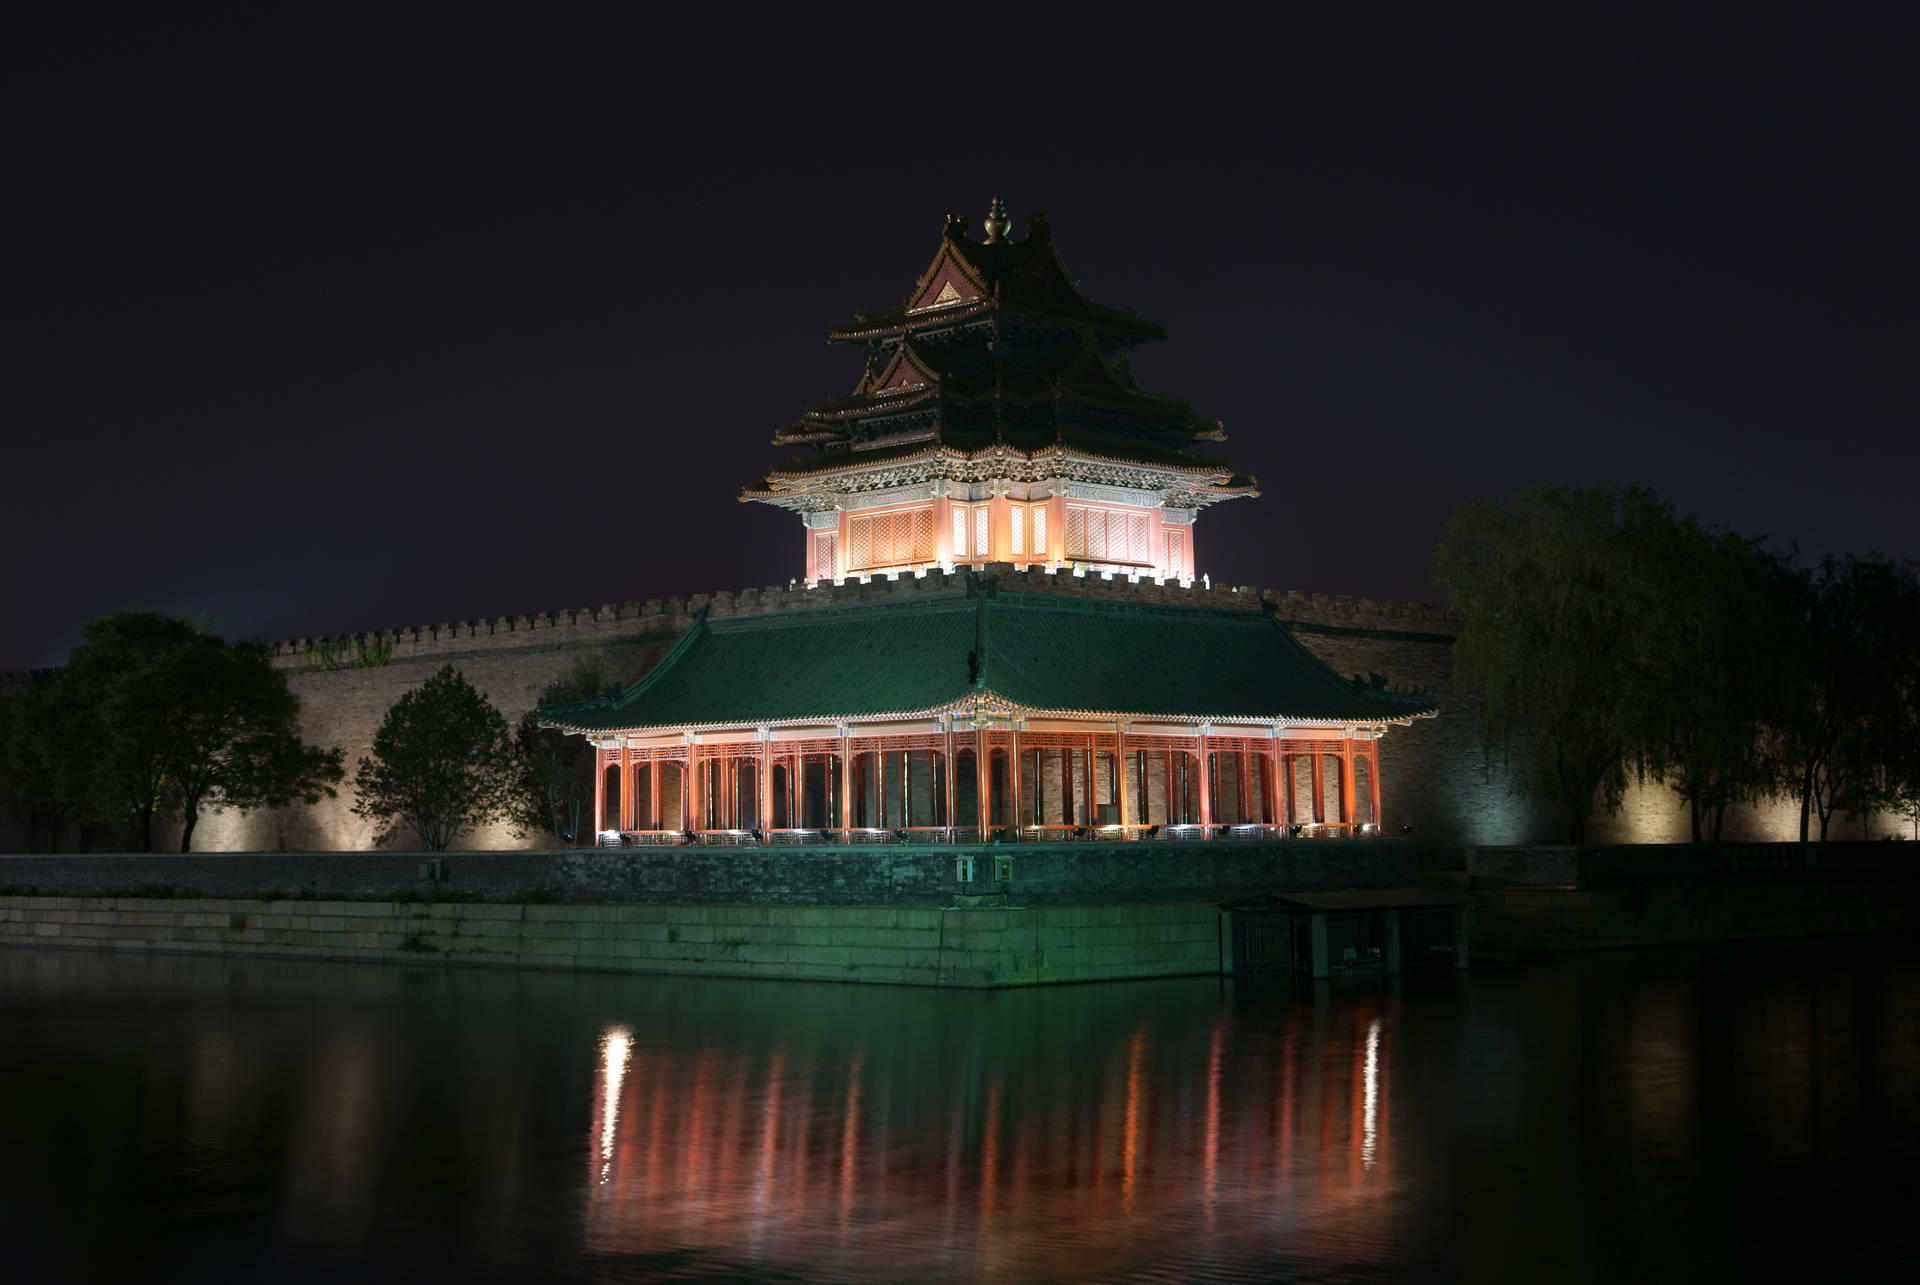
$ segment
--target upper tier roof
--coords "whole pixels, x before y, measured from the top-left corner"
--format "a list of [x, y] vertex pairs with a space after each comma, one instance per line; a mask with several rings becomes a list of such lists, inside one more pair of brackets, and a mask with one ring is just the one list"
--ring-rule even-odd
[[969, 581], [968, 592], [934, 600], [822, 608], [697, 622], [659, 666], [617, 696], [541, 707], [543, 724], [579, 732], [653, 731], [909, 717], [967, 708], [979, 700], [1002, 702], [1025, 714], [1232, 722], [1381, 725], [1434, 714], [1438, 705], [1426, 694], [1386, 691], [1342, 678], [1309, 652], [1267, 611], [1159, 606], [998, 591], [992, 576]]
[[[774, 434], [775, 445], [800, 444], [886, 435], [889, 422], [932, 408], [956, 409], [1000, 403], [1009, 408], [1059, 403], [1064, 411], [1077, 408], [1133, 421], [1134, 435], [1180, 442], [1225, 440], [1221, 423], [1196, 417], [1188, 402], [1143, 391], [1122, 364], [1117, 372], [1099, 352], [1091, 328], [1083, 328], [1078, 344], [1049, 369], [1023, 369], [1008, 364], [997, 351], [971, 369], [954, 369], [941, 349], [907, 336], [893, 346], [889, 359], [872, 363], [853, 394], [809, 405], [799, 420]], [[952, 415], [936, 417], [949, 424]]]
[[[1020, 456], [1030, 463], [1043, 454], [1069, 464], [1079, 459], [1165, 470], [1181, 475], [1164, 483], [1186, 491], [1186, 475], [1205, 479], [1205, 501], [1258, 493], [1251, 478], [1240, 478], [1226, 461], [1194, 448], [1226, 438], [1221, 422], [1198, 417], [1188, 402], [1143, 390], [1121, 350], [1164, 333], [1158, 324], [1088, 300], [1060, 262], [1043, 215], [1032, 216], [1025, 241], [1010, 241], [1004, 205], [995, 197], [982, 242], [967, 239], [965, 218], [951, 215], [935, 258], [897, 309], [832, 332], [831, 339], [867, 346], [867, 366], [851, 394], [815, 403], [772, 437], [775, 445], [811, 448], [774, 466], [761, 483], [744, 488], [741, 499], [791, 505], [794, 478], [809, 478], [809, 495], [822, 496], [835, 473], [860, 473], [878, 463], [925, 455], [928, 467]], [[1164, 482], [1148, 479], [1124, 484], [1157, 490]]]
[[987, 238], [979, 242], [967, 240], [967, 217], [949, 214], [942, 242], [933, 259], [902, 303], [875, 313], [857, 313], [853, 322], [830, 329], [829, 341], [871, 343], [930, 326], [948, 326], [997, 308], [1092, 327], [1107, 349], [1166, 337], [1162, 324], [1139, 317], [1137, 311], [1100, 305], [1084, 295], [1055, 250], [1045, 214], [1029, 215], [1026, 239], [1017, 242], [1006, 239], [1007, 221], [1002, 203], [996, 197], [986, 223]]

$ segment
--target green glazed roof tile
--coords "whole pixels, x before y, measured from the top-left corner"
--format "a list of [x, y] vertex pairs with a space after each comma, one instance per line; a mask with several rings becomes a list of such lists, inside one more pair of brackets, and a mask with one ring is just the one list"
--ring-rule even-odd
[[1339, 677], [1264, 612], [1146, 605], [994, 591], [990, 583], [976, 594], [698, 621], [660, 665], [615, 698], [541, 707], [543, 722], [581, 732], [877, 719], [950, 709], [987, 694], [1028, 710], [1184, 720], [1256, 719], [1301, 722], [1384, 722], [1432, 714], [1438, 707], [1426, 694], [1373, 690]]

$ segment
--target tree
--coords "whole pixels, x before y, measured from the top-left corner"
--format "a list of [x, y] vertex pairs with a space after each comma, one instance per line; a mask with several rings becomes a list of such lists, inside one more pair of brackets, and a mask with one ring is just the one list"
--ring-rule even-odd
[[523, 789], [523, 770], [500, 712], [450, 664], [401, 697], [388, 711], [374, 738], [372, 756], [359, 759], [355, 783], [358, 796], [353, 813], [381, 822], [374, 841], [383, 842], [402, 827], [411, 827], [424, 851], [445, 851], [462, 830], [517, 816], [514, 807]]
[[[549, 830], [556, 842], [567, 843], [573, 839], [582, 810], [591, 808], [595, 792], [596, 758], [592, 744], [583, 737], [540, 726], [538, 709], [526, 711], [516, 728], [514, 744], [522, 765], [522, 782], [513, 817], [522, 832]], [[583, 659], [565, 676], [548, 685], [539, 695], [538, 704], [578, 700], [601, 693], [609, 684], [602, 666], [593, 661]]]
[[1719, 842], [1728, 804], [1766, 793], [1768, 781], [1761, 728], [1776, 713], [1790, 661], [1791, 627], [1799, 583], [1783, 554], [1764, 543], [1706, 527], [1690, 516], [1649, 532], [1650, 540], [1635, 551], [1646, 559], [1634, 575], [1651, 589], [1630, 650], [1649, 689], [1643, 707], [1651, 720], [1636, 759], [1641, 771], [1662, 776], [1689, 806], [1693, 842]]
[[1645, 762], [1653, 690], [1636, 653], [1656, 590], [1643, 574], [1649, 552], [1668, 540], [1673, 518], [1670, 507], [1643, 488], [1606, 485], [1585, 489], [1546, 487], [1520, 495], [1510, 509], [1479, 501], [1454, 516], [1436, 552], [1434, 577], [1462, 618], [1454, 656], [1463, 683], [1479, 691], [1486, 751], [1519, 764], [1518, 787], [1559, 811], [1571, 842], [1581, 843], [1596, 805], [1615, 810], [1624, 793], [1630, 763]]
[[262, 644], [226, 645], [201, 621], [122, 612], [89, 624], [65, 671], [72, 698], [85, 715], [75, 728], [96, 727], [91, 785], [103, 811], [137, 821], [143, 850], [151, 851], [155, 814], [178, 815], [182, 823], [181, 851], [188, 851], [201, 813], [284, 805], [296, 798], [315, 803], [343, 777], [342, 752], [305, 745], [298, 733], [298, 702]]
[[32, 685], [18, 689], [0, 700], [0, 791], [29, 818], [29, 848], [33, 848], [32, 829], [43, 815], [49, 822], [49, 851], [57, 851], [63, 823], [70, 820], [83, 824], [107, 819], [94, 786], [95, 757], [101, 731], [67, 670], [57, 670]]
[[1920, 581], [1911, 565], [1876, 556], [1848, 557], [1827, 557], [1804, 587], [1792, 634], [1794, 663], [1770, 737], [1779, 763], [1780, 791], [1800, 799], [1800, 839], [1807, 842], [1817, 819], [1819, 840], [1825, 841], [1836, 810], [1864, 815], [1898, 801], [1899, 764], [1911, 753], [1913, 692], [1920, 683]]

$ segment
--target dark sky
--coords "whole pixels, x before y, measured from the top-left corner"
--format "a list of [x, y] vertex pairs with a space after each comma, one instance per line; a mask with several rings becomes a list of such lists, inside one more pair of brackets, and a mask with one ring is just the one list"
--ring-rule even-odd
[[809, 7], [784, 28], [734, 6], [681, 25], [489, 24], [468, 11], [435, 23], [314, 17], [14, 27], [0, 89], [7, 178], [0, 204], [0, 409], [5, 428], [3, 669], [58, 663], [86, 620], [120, 607], [205, 611], [227, 636], [279, 639], [784, 582], [802, 569], [798, 522], [735, 497], [777, 454], [767, 438], [806, 402], [852, 386], [860, 358], [822, 342], [827, 325], [898, 301], [935, 252], [945, 211], [1047, 211], [1065, 259], [1092, 296], [1165, 321], [1171, 338], [1136, 355], [1135, 374], [1227, 424], [1225, 454], [1266, 492], [1207, 511], [1197, 534], [1202, 569], [1233, 583], [1427, 600], [1429, 552], [1450, 511], [1545, 482], [1638, 481], [1735, 530], [1826, 549], [1920, 554], [1915, 525], [1920, 196], [1908, 41], [1853, 17], [1788, 30], [1736, 15], [1700, 22], [1524, 15], [1472, 27], [1441, 13], [1354, 5], [1348, 27], [1306, 27], [1285, 9], [1253, 28], [1102, 10], [1053, 28], [1016, 10], [942, 7], [923, 23], [870, 7], [855, 26]]

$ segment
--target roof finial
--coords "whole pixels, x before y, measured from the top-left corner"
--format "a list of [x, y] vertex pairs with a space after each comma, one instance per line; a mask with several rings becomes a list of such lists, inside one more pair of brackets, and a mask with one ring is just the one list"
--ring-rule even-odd
[[983, 227], [986, 233], [985, 244], [996, 244], [1003, 243], [1010, 224], [1002, 199], [997, 195], [992, 198], [989, 212], [983, 223]]

